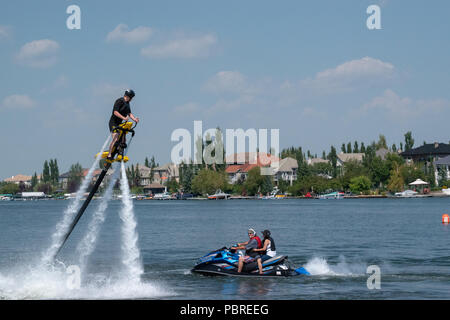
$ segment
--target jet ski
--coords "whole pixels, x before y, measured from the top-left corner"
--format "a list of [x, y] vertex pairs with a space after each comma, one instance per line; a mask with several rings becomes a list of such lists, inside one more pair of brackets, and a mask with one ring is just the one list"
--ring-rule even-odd
[[284, 277], [302, 275], [311, 275], [304, 267], [297, 268], [288, 260], [288, 256], [278, 255], [262, 262], [263, 274], [259, 274], [258, 264], [256, 260], [252, 262], [244, 264], [242, 272], [238, 273], [238, 267], [239, 253], [234, 250], [224, 247], [222, 248], [211, 252], [198, 259], [197, 263], [191, 271], [195, 273], [211, 276], [215, 276], [219, 275], [226, 276], [234, 276], [249, 277], [253, 276], [264, 277]]

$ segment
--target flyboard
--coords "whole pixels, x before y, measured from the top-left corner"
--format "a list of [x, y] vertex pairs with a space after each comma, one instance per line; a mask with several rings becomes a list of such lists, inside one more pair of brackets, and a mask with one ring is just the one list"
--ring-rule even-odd
[[[113, 132], [118, 133], [119, 135], [117, 140], [113, 146], [110, 159], [108, 156], [108, 152], [102, 152], [100, 155], [96, 153], [96, 159], [99, 155], [103, 161], [102, 171], [92, 189], [70, 225], [62, 238], [63, 239], [58, 249], [54, 255], [53, 260], [55, 259], [61, 250], [92, 199], [110, 168], [113, 162], [126, 162], [130, 159], [126, 155], [126, 151], [131, 142], [131, 141], [135, 134], [134, 129], [136, 125], [133, 126], [133, 122], [125, 122], [113, 128]], [[127, 144], [126, 138], [127, 134], [132, 134]]]

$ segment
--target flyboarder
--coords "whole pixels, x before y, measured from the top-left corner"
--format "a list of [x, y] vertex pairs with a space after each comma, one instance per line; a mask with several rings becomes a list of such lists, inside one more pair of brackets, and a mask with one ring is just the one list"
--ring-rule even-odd
[[[135, 121], [136, 125], [139, 122], [139, 118], [135, 117], [131, 112], [129, 103], [135, 95], [134, 91], [129, 89], [125, 91], [124, 97], [117, 99], [114, 105], [113, 113], [110, 120], [109, 125], [113, 140], [108, 151], [102, 152], [96, 155], [96, 159], [99, 157], [106, 160], [102, 170], [90, 192], [62, 237], [61, 242], [58, 246], [53, 255], [53, 260], [55, 259], [88, 206], [94, 195], [97, 191], [107, 172], [110, 169], [113, 162], [127, 162], [129, 157], [125, 156], [127, 147], [127, 134], [131, 134], [131, 137], [128, 141], [129, 144], [135, 133], [133, 123], [132, 121], [126, 121], [130, 118]], [[125, 120], [124, 124], [121, 120]]]
[[133, 98], [135, 96], [135, 92], [128, 88], [125, 92], [123, 97], [119, 98], [115, 101], [112, 114], [109, 123], [109, 129], [112, 135], [112, 141], [109, 148], [109, 152], [106, 160], [112, 160], [112, 149], [118, 138], [119, 134], [118, 132], [114, 131], [114, 128], [118, 126], [122, 121], [126, 121], [130, 118], [137, 123], [139, 122], [139, 118], [134, 116], [131, 112], [130, 106], [130, 102]]

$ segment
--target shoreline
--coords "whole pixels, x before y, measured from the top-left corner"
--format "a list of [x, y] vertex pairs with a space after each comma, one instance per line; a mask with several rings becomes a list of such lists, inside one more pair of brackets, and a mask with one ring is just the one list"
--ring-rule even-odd
[[[289, 199], [290, 200], [295, 199], [314, 200], [331, 200], [354, 199], [395, 199], [418, 198], [443, 198], [450, 197], [450, 195], [436, 192], [432, 192], [428, 194], [422, 194], [411, 197], [401, 197], [390, 195], [347, 195], [340, 199], [321, 199], [317, 197], [293, 196], [288, 196], [281, 198], [263, 199], [258, 197], [252, 196], [230, 196], [227, 200], [275, 200], [277, 201]], [[148, 200], [160, 201], [169, 200], [171, 201], [176, 200], [184, 200], [199, 201], [208, 200], [212, 201], [219, 200], [226, 200], [224, 199], [209, 199], [206, 197], [194, 197], [196, 198], [178, 199], [175, 198], [171, 199], [153, 199], [145, 198], [141, 199], [133, 198], [133, 200], [141, 201]], [[25, 199], [24, 199], [20, 199], [6, 200], [1, 200], [0, 202], [21, 201], [37, 201], [60, 200], [71, 200], [71, 198], [64, 199], [58, 198]], [[94, 197], [93, 200], [101, 200], [101, 197]], [[81, 199], [82, 202], [86, 199]], [[121, 200], [119, 199], [111, 199], [114, 200]]]

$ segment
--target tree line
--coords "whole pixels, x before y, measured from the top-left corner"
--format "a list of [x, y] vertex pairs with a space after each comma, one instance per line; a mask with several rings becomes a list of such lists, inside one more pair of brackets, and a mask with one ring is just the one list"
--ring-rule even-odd
[[[280, 158], [290, 157], [296, 160], [298, 165], [296, 178], [292, 185], [282, 180], [275, 183], [273, 176], [261, 175], [260, 167], [255, 167], [248, 172], [246, 179], [239, 179], [234, 184], [230, 183], [226, 172], [225, 153], [222, 140], [220, 134], [214, 140], [208, 137], [203, 141], [200, 137], [197, 142], [197, 150], [204, 150], [208, 147], [218, 150], [222, 149], [221, 155], [222, 163], [206, 163], [202, 160], [200, 164], [195, 164], [191, 162], [179, 164], [179, 181], [169, 179], [163, 183], [170, 192], [180, 192], [200, 195], [211, 194], [220, 188], [223, 192], [244, 195], [268, 194], [276, 184], [282, 192], [287, 192], [293, 195], [304, 195], [309, 192], [320, 193], [332, 190], [350, 191], [354, 193], [372, 193], [395, 192], [404, 190], [407, 184], [418, 178], [430, 182], [432, 188], [450, 184], [444, 177], [444, 173], [438, 173], [443, 176], [439, 181], [439, 185], [435, 185], [434, 169], [430, 161], [426, 161], [407, 165], [399, 153], [414, 148], [414, 140], [410, 131], [404, 135], [404, 140], [397, 145], [393, 144], [389, 147], [384, 135], [379, 135], [378, 141], [374, 141], [367, 145], [363, 142], [354, 141], [342, 144], [340, 152], [349, 153], [363, 153], [362, 161], [347, 161], [342, 166], [338, 166], [338, 153], [335, 147], [331, 146], [328, 152], [323, 151], [321, 159], [329, 161], [308, 165], [307, 159], [318, 158], [309, 151], [305, 153], [301, 147], [291, 147], [281, 150]], [[0, 193], [14, 193], [24, 191], [41, 191], [47, 194], [58, 192], [75, 192], [79, 187], [83, 178], [83, 167], [78, 163], [71, 165], [64, 189], [59, 180], [59, 171], [57, 159], [51, 159], [44, 162], [42, 173], [39, 180], [36, 172], [33, 176], [30, 187], [19, 185], [1, 183], [0, 188]], [[138, 163], [128, 167], [126, 171], [132, 193], [144, 193], [141, 184], [142, 177]], [[153, 155], [150, 160], [146, 157], [143, 164], [150, 169], [150, 183], [153, 183], [154, 169], [159, 166]], [[389, 150], [384, 157], [377, 156], [376, 152], [381, 149]]]

